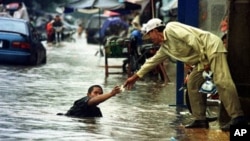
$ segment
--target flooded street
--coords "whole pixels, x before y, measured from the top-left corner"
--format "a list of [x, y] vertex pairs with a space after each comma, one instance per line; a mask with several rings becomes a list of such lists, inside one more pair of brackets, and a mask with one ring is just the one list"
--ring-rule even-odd
[[[162, 141], [170, 140], [171, 137], [178, 138], [176, 134], [180, 135], [178, 128], [183, 123], [182, 119], [187, 115], [181, 115], [175, 106], [169, 106], [175, 103], [175, 82], [174, 65], [169, 69], [173, 71], [169, 75], [172, 82], [168, 85], [164, 87], [159, 84], [152, 81], [138, 81], [133, 90], [124, 92], [100, 104], [99, 106], [103, 114], [102, 118], [85, 119], [71, 118], [63, 116], [57, 116], [56, 113], [65, 113], [72, 105], [74, 101], [86, 95], [90, 85], [97, 84], [101, 85], [105, 92], [109, 92], [114, 86], [123, 84], [127, 77], [126, 75], [111, 75], [105, 80], [104, 57], [94, 56], [99, 47], [98, 45], [87, 45], [83, 35], [82, 40], [78, 39], [76, 43], [65, 43], [60, 47], [47, 47], [47, 64], [35, 67], [15, 66], [0, 65], [0, 72], [0, 140], [8, 141], [25, 140], [66, 140], [64, 141], [75, 140], [87, 141], [91, 140], [114, 141], [126, 141], [130, 140], [143, 141], [149, 140]], [[180, 111], [186, 111], [181, 108]], [[115, 62], [123, 62], [120, 60]]]

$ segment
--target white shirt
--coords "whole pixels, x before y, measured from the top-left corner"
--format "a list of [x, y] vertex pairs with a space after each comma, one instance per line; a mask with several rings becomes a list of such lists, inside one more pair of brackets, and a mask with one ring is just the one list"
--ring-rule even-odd
[[23, 7], [18, 10], [14, 12], [13, 17], [16, 18], [23, 19], [29, 21], [29, 16], [27, 10], [25, 6], [21, 6]]

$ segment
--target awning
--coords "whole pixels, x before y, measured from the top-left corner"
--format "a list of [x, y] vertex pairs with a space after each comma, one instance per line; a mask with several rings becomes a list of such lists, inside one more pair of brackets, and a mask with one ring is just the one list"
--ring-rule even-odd
[[[137, 10], [141, 9], [141, 4], [132, 3], [127, 1], [121, 2], [118, 1], [120, 0], [79, 0], [70, 3], [66, 5], [64, 9], [64, 13], [68, 13], [73, 12], [80, 9], [93, 9], [98, 8], [104, 10], [110, 10], [114, 12], [116, 12], [120, 14], [129, 14], [131, 10]], [[149, 0], [145, 0], [147, 1]]]
[[65, 7], [67, 9], [87, 9], [98, 8], [108, 10], [112, 10], [122, 8], [124, 7], [124, 4], [119, 2], [116, 0], [81, 0], [71, 3], [67, 4]]
[[141, 9], [141, 5], [139, 4], [129, 2], [125, 1], [124, 3], [123, 1], [124, 7], [112, 10], [112, 11], [122, 14], [120, 15], [129, 14], [131, 13], [131, 10], [140, 10]]

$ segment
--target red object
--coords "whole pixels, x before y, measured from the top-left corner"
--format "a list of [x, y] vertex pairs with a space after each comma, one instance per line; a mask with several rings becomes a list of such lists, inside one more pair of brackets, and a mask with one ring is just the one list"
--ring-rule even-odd
[[30, 48], [30, 44], [26, 42], [12, 42], [12, 46], [16, 48], [29, 49]]
[[53, 26], [52, 22], [49, 22], [46, 26], [46, 30], [49, 36], [50, 35], [53, 33]]
[[222, 21], [221, 24], [221, 30], [222, 32], [226, 32], [228, 29], [228, 23], [226, 21]]
[[109, 16], [116, 16], [121, 15], [119, 13], [110, 11], [109, 10], [105, 10], [104, 13], [104, 15]]
[[18, 3], [14, 2], [15, 3], [10, 3], [6, 5], [6, 9], [9, 10], [14, 10], [18, 9], [19, 5]]

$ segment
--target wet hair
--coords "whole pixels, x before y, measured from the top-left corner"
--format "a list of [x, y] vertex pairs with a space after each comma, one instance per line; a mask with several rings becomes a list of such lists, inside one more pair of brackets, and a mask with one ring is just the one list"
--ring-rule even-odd
[[97, 87], [101, 89], [101, 90], [103, 94], [103, 90], [101, 86], [99, 85], [94, 85], [90, 86], [88, 90], [88, 94], [90, 94], [93, 90], [96, 86]]

